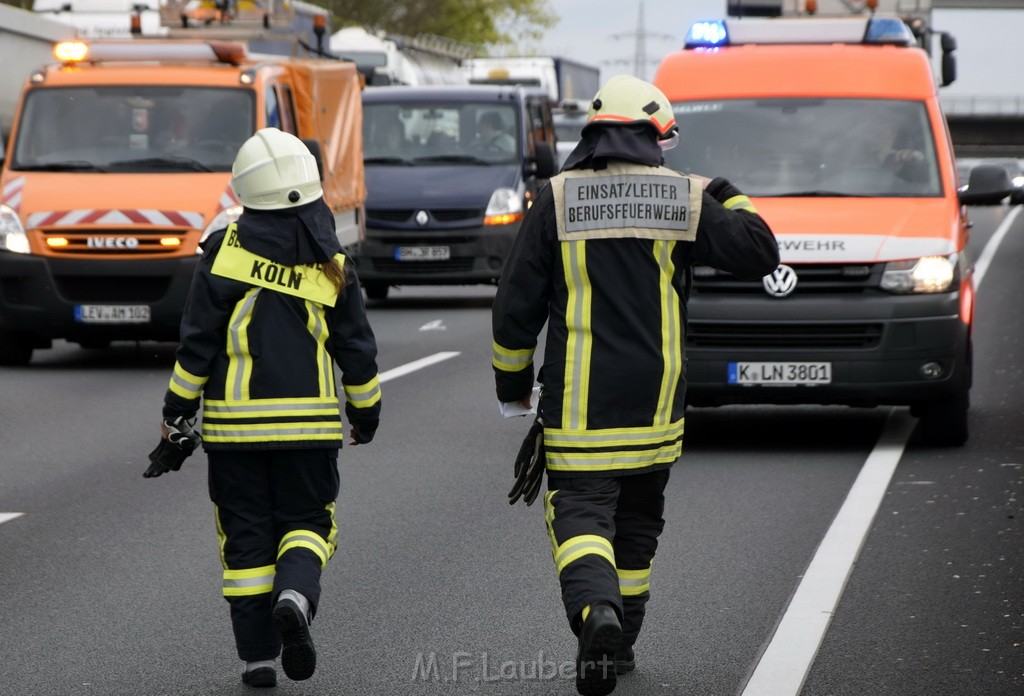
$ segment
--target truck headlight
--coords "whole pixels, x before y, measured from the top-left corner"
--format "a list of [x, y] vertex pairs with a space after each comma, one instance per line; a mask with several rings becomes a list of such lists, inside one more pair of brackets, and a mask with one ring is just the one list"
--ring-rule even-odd
[[204, 230], [198, 243], [196, 253], [202, 255], [202, 244], [213, 232], [226, 227], [231, 223], [237, 221], [242, 213], [243, 207], [239, 205], [226, 208], [216, 215]]
[[928, 256], [915, 259], [887, 263], [881, 279], [880, 287], [889, 292], [900, 294], [923, 293], [935, 293], [948, 291], [952, 286], [956, 277], [957, 255], [947, 256]]
[[24, 254], [31, 253], [26, 232], [16, 212], [8, 206], [0, 204], [0, 249], [5, 249], [12, 252]]
[[484, 225], [506, 225], [522, 220], [524, 216], [524, 210], [521, 196], [516, 190], [509, 188], [499, 188], [494, 191], [487, 206], [483, 222]]

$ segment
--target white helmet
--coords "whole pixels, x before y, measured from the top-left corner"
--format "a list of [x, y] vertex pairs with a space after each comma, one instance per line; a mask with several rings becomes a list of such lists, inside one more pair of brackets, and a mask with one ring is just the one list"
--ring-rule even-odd
[[258, 131], [241, 145], [232, 167], [231, 186], [236, 196], [244, 207], [259, 210], [282, 209], [299, 206], [315, 201], [323, 195], [317, 164], [315, 159], [307, 147], [299, 138], [275, 128], [265, 128]]
[[655, 129], [659, 142], [664, 149], [674, 146], [678, 141], [678, 129], [671, 104], [662, 91], [652, 84], [638, 78], [627, 75], [615, 75], [604, 84], [592, 100], [584, 128], [594, 125], [622, 125], [636, 123], [649, 124]]

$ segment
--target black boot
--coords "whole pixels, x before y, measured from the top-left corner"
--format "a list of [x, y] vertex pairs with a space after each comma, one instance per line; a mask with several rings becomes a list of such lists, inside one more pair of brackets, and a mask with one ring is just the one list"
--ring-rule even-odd
[[615, 671], [617, 675], [623, 675], [634, 671], [636, 665], [633, 648], [630, 646], [621, 648], [615, 655], [614, 660]]
[[277, 681], [275, 668], [270, 667], [259, 667], [259, 668], [243, 671], [242, 680], [245, 685], [258, 688], [272, 687], [276, 686]]
[[600, 603], [591, 606], [589, 613], [582, 625], [579, 634], [579, 646], [576, 664], [576, 685], [578, 693], [587, 696], [604, 696], [611, 693], [615, 688], [616, 684], [615, 656], [621, 647], [622, 631], [619, 619], [614, 609], [610, 605]]
[[286, 675], [292, 680], [298, 681], [307, 679], [313, 675], [316, 667], [316, 653], [309, 629], [309, 619], [300, 607], [298, 603], [287, 597], [283, 597], [276, 602], [273, 612], [273, 622], [281, 636], [282, 642], [281, 664]]

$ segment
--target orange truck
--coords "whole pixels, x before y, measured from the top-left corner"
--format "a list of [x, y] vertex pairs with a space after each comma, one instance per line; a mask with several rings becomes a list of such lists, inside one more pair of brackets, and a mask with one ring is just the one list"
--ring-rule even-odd
[[691, 28], [684, 48], [663, 58], [653, 80], [671, 101], [680, 130], [680, 146], [666, 152], [666, 165], [684, 172], [729, 178], [748, 196], [776, 233], [782, 264], [760, 282], [748, 283], [710, 268], [694, 267], [688, 311], [687, 360], [688, 405], [701, 406], [736, 404], [909, 405], [925, 443], [958, 446], [968, 438], [974, 308], [973, 267], [965, 252], [970, 224], [966, 204], [997, 203], [1012, 192], [1008, 176], [972, 176], [966, 192], [961, 190], [950, 136], [939, 103], [937, 83], [952, 81], [954, 41], [943, 36], [945, 77], [938, 79], [910, 24], [898, 16], [745, 18], [700, 22]]
[[276, 126], [305, 140], [320, 157], [325, 198], [333, 212], [342, 247], [355, 247], [364, 236], [363, 208], [366, 195], [361, 140], [361, 94], [363, 82], [353, 62], [249, 55], [244, 45], [233, 41], [137, 40], [57, 43], [54, 62], [38, 69], [26, 80], [13, 120], [0, 173], [0, 364], [28, 364], [35, 349], [49, 347], [55, 338], [101, 348], [115, 340], [177, 341], [181, 313], [205, 237], [237, 218], [242, 211], [230, 188], [230, 169], [239, 146], [257, 129]]

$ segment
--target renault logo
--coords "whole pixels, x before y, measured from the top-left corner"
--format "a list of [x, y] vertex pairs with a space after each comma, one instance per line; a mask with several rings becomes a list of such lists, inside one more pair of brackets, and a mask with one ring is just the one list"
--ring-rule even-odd
[[419, 210], [415, 216], [415, 220], [419, 225], [423, 226], [428, 223], [428, 216], [427, 212], [423, 210]]
[[793, 268], [784, 264], [780, 264], [772, 273], [763, 277], [763, 287], [768, 294], [775, 297], [784, 297], [790, 295], [795, 289], [797, 285], [797, 274]]

